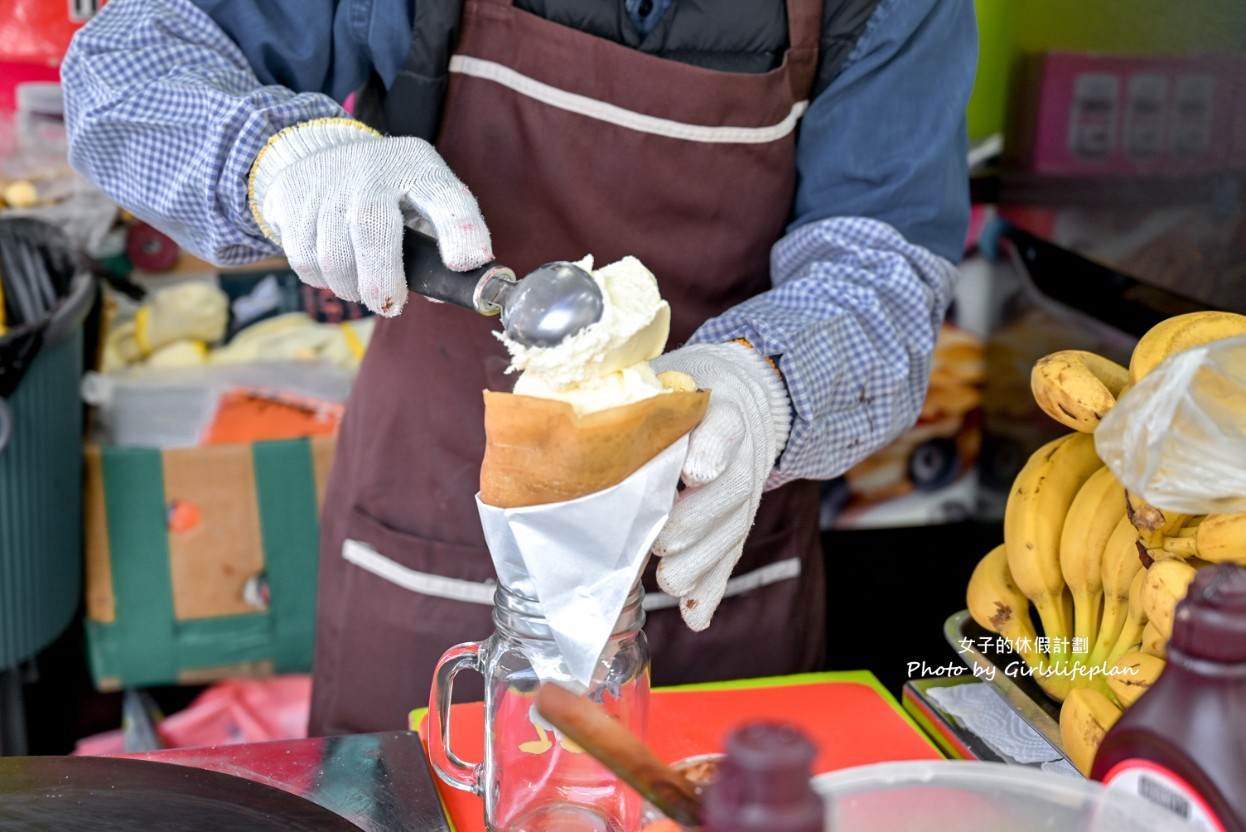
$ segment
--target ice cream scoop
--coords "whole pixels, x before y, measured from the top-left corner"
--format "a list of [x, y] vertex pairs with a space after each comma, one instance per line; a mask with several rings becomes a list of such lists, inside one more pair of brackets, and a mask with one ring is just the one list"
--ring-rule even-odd
[[596, 269], [592, 255], [586, 255], [575, 264], [589, 273], [599, 288], [605, 306], [599, 321], [552, 347], [530, 348], [510, 340], [504, 332], [496, 334], [512, 356], [508, 372], [520, 371], [513, 393], [568, 401], [580, 415], [636, 401], [666, 391], [648, 362], [661, 354], [668, 339], [671, 307], [661, 296], [655, 275], [636, 258], [631, 255]]
[[540, 266], [519, 280], [513, 270], [494, 261], [468, 271], [453, 271], [443, 264], [435, 238], [408, 228], [403, 241], [404, 265], [409, 288], [424, 296], [489, 315], [500, 314], [505, 334], [514, 341], [528, 347], [552, 347], [601, 319], [604, 304], [600, 289], [586, 270], [571, 262], [555, 261]]

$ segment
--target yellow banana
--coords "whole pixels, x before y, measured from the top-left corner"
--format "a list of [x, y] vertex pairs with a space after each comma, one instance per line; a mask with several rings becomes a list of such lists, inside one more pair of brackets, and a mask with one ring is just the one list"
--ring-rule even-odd
[[1135, 575], [1143, 569], [1138, 546], [1138, 533], [1127, 515], [1122, 515], [1105, 545], [1101, 565], [1101, 577], [1103, 592], [1103, 607], [1097, 636], [1088, 661], [1092, 666], [1104, 663], [1121, 632], [1127, 612], [1130, 586]]
[[1218, 340], [1246, 333], [1246, 315], [1223, 311], [1200, 311], [1170, 317], [1156, 324], [1141, 337], [1133, 349], [1129, 366], [1130, 385], [1135, 385], [1165, 359], [1172, 354]]
[[1064, 579], [1060, 564], [1060, 541], [1065, 518], [1079, 488], [1103, 464], [1095, 452], [1093, 434], [1072, 432], [1047, 443], [1034, 452], [1015, 478], [1005, 504], [1003, 529], [1009, 569], [1017, 586], [1034, 605], [1049, 645], [1049, 658], [1056, 666], [1066, 661], [1072, 633]]
[[1088, 657], [1096, 640], [1103, 602], [1103, 583], [1101, 566], [1106, 544], [1125, 513], [1126, 502], [1124, 489], [1107, 465], [1102, 465], [1079, 488], [1069, 508], [1062, 528], [1059, 551], [1061, 572], [1073, 599], [1073, 653]]
[[1056, 702], [1062, 702], [1074, 687], [1075, 678], [1066, 673], [1062, 672], [1048, 661], [1044, 660], [1042, 664], [1033, 672], [1032, 678], [1044, 693]]
[[1028, 598], [1017, 588], [1008, 569], [1005, 545], [1001, 543], [981, 558], [971, 574], [966, 594], [967, 606], [972, 618], [982, 627], [1005, 638], [1014, 651], [1026, 662], [1034, 679], [1047, 694], [1057, 701], [1061, 700], [1067, 691], [1069, 682], [1067, 677], [1053, 674], [1044, 654], [1038, 648], [1039, 642], [1030, 614]]
[[1183, 558], [1195, 557], [1208, 562], [1233, 562], [1246, 565], [1246, 513], [1210, 514], [1201, 517], [1199, 522], [1186, 524], [1174, 534], [1166, 537], [1162, 544], [1162, 551]]
[[1148, 503], [1136, 493], [1126, 491], [1127, 510], [1145, 548], [1150, 549], [1160, 546], [1168, 535], [1173, 533], [1189, 520], [1190, 515], [1161, 509]]
[[1149, 624], [1165, 642], [1171, 634], [1176, 603], [1184, 597], [1197, 571], [1194, 567], [1180, 560], [1155, 561], [1146, 571], [1141, 591], [1141, 602]]
[[1071, 763], [1085, 776], [1089, 776], [1095, 756], [1104, 737], [1119, 718], [1122, 711], [1108, 696], [1099, 690], [1091, 688], [1079, 688], [1071, 691], [1063, 702], [1059, 716], [1059, 727], [1063, 748]]
[[1001, 543], [993, 548], [979, 560], [970, 577], [966, 595], [967, 606], [972, 618], [984, 629], [1003, 636], [1011, 643], [1016, 640], [1025, 639], [1032, 644], [1037, 638], [1029, 612], [1029, 600], [1016, 586], [1008, 569], [1005, 545]]
[[1161, 632], [1154, 622], [1148, 622], [1144, 627], [1139, 649], [1144, 654], [1162, 659], [1166, 658], [1166, 645], [1169, 637]]
[[1138, 651], [1130, 651], [1118, 659], [1108, 671], [1106, 681], [1109, 689], [1123, 709], [1130, 707], [1142, 694], [1146, 692], [1166, 666], [1165, 659]]
[[1113, 647], [1107, 656], [1106, 661], [1109, 665], [1115, 663], [1121, 656], [1140, 645], [1147, 621], [1142, 602], [1142, 589], [1148, 570], [1140, 569], [1131, 581], [1125, 621]]
[[1069, 349], [1054, 352], [1040, 358], [1034, 365], [1031, 372], [1031, 391], [1040, 409], [1061, 424], [1071, 429], [1084, 432], [1093, 432], [1102, 418], [1115, 404], [1129, 380], [1128, 369], [1105, 357], [1089, 351]]

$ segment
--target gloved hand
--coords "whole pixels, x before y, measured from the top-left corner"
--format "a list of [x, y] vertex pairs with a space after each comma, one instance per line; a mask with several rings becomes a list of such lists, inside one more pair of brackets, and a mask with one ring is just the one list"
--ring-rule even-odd
[[692, 631], [705, 630], [724, 594], [729, 577], [739, 559], [756, 512], [766, 480], [787, 440], [791, 422], [790, 404], [785, 385], [776, 369], [751, 346], [730, 343], [686, 346], [660, 356], [651, 362], [655, 371], [680, 370], [693, 378], [700, 388], [711, 391], [704, 420], [692, 431], [680, 478], [686, 487], [679, 493], [669, 519], [657, 537], [652, 553], [661, 558], [656, 577], [662, 590], [679, 598], [681, 615]]
[[250, 185], [252, 211], [265, 235], [283, 247], [291, 267], [306, 284], [330, 290], [343, 300], [360, 301], [379, 315], [393, 317], [402, 310], [408, 295], [400, 245], [406, 221], [437, 238], [443, 262], [454, 271], [475, 268], [493, 258], [490, 235], [475, 198], [427, 141], [413, 137], [386, 137], [351, 119], [323, 119], [296, 125], [275, 135], [253, 162]]

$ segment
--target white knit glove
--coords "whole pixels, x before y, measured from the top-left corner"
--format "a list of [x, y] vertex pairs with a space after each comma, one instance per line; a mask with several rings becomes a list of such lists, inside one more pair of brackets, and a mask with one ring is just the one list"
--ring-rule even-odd
[[742, 551], [757, 510], [764, 484], [787, 440], [791, 423], [790, 404], [784, 383], [775, 368], [752, 347], [736, 343], [685, 346], [652, 360], [655, 371], [682, 370], [711, 394], [704, 420], [689, 434], [689, 447], [680, 477], [685, 487], [679, 494], [669, 518], [654, 544], [653, 553], [661, 558], [656, 572], [660, 589], [679, 598], [682, 618], [692, 630], [699, 631], [708, 627]]
[[379, 315], [395, 316], [403, 309], [408, 293], [401, 248], [404, 225], [409, 223], [438, 238], [441, 258], [450, 269], [462, 271], [484, 264], [493, 258], [490, 235], [475, 198], [427, 141], [413, 137], [385, 137], [355, 120], [341, 118], [310, 121], [285, 129], [271, 138], [252, 166], [250, 185], [251, 209], [265, 235], [283, 247], [291, 267], [308, 285], [328, 289], [343, 300], [360, 301]]

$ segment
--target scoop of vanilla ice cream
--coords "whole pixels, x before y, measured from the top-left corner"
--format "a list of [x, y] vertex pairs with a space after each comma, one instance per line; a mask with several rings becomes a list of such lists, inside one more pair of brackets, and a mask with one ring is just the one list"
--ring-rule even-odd
[[591, 255], [576, 264], [588, 271], [601, 289], [604, 303], [600, 320], [553, 347], [524, 347], [500, 332], [496, 335], [505, 345], [512, 359], [508, 372], [520, 371], [513, 393], [567, 401], [578, 414], [587, 414], [669, 392], [647, 362], [662, 353], [669, 334], [670, 308], [659, 292], [655, 276], [636, 258], [629, 256], [594, 271]]

